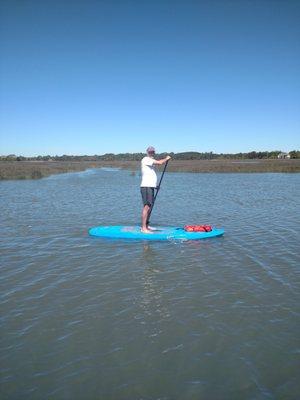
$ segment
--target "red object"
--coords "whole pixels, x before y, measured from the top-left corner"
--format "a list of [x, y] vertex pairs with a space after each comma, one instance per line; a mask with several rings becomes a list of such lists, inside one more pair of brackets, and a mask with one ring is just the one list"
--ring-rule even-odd
[[186, 225], [184, 228], [185, 231], [190, 232], [208, 232], [212, 231], [212, 227], [209, 225]]

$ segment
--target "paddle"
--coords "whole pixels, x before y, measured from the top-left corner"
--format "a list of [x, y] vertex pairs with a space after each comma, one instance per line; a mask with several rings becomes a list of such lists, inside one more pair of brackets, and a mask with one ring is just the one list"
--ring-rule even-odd
[[150, 220], [151, 212], [152, 214], [153, 209], [156, 199], [158, 192], [159, 192], [162, 180], [167, 167], [169, 160], [167, 160], [164, 166], [163, 172], [162, 172], [158, 186], [157, 186], [155, 195], [153, 201], [152, 207], [151, 207], [148, 215], [148, 219], [147, 224], [149, 224]]

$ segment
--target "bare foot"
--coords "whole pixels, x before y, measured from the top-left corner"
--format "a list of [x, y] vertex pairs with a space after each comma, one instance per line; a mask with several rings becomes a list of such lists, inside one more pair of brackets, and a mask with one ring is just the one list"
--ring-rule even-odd
[[148, 233], [146, 234], [151, 233], [149, 234], [153, 233], [151, 230], [147, 229], [141, 229], [142, 234], [143, 233]]

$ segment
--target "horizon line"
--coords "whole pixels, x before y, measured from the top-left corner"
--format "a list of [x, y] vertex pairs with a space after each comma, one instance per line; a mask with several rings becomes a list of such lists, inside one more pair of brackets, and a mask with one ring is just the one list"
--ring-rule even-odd
[[[99, 157], [107, 155], [113, 155], [115, 156], [125, 154], [131, 155], [140, 154], [147, 154], [146, 152], [141, 151], [139, 152], [122, 152], [116, 153], [108, 152], [100, 154], [70, 154], [64, 153], [60, 155], [58, 154], [53, 155], [49, 154], [27, 155], [27, 156], [20, 154], [16, 154], [12, 153], [8, 154], [0, 154], [0, 158], [7, 157], [22, 157], [26, 158], [49, 157], [61, 157], [65, 156], [70, 157], [95, 157], [95, 156]], [[288, 154], [293, 151], [300, 151], [296, 148], [292, 150], [286, 151], [280, 149], [272, 150], [256, 150], [233, 152], [225, 152], [203, 151], [204, 152], [192, 150], [175, 152], [172, 151], [170, 152], [165, 151], [156, 153], [157, 155], [162, 154], [175, 154], [194, 153], [203, 154], [226, 155], [244, 154], [255, 153], [274, 153], [272, 152], [286, 153]]]

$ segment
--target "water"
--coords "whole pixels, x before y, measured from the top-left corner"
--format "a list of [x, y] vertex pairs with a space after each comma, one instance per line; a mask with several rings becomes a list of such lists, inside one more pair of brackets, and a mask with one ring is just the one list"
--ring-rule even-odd
[[1, 399], [181, 399], [299, 399], [299, 246], [299, 174], [166, 174], [152, 217], [152, 224], [173, 225], [208, 223], [226, 228], [225, 237], [195, 242], [133, 242], [103, 240], [87, 236], [88, 227], [104, 224], [135, 224], [139, 222], [141, 205], [138, 175], [133, 176], [130, 172], [105, 169], [53, 176], [42, 180], [1, 182]]

